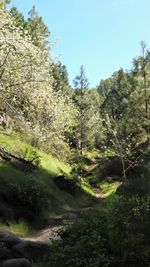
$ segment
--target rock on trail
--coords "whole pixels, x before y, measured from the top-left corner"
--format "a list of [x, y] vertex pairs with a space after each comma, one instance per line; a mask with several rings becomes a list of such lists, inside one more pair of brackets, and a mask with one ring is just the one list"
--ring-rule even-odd
[[48, 254], [49, 248], [48, 244], [43, 242], [37, 241], [37, 242], [29, 240], [25, 240], [20, 238], [15, 234], [5, 230], [1, 229], [0, 230], [0, 267], [30, 267], [32, 266], [31, 262], [37, 262], [45, 258]]

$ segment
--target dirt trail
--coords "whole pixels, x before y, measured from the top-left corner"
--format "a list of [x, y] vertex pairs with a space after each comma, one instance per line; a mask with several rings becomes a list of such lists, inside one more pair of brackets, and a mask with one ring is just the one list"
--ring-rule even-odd
[[[83, 207], [75, 211], [71, 212], [67, 212], [53, 218], [49, 220], [49, 225], [44, 229], [37, 231], [37, 232], [23, 238], [25, 240], [39, 241], [49, 243], [51, 238], [54, 239], [60, 239], [58, 232], [64, 227], [65, 227], [67, 221], [67, 223], [71, 223], [80, 217], [83, 210], [87, 210], [93, 208], [95, 204], [97, 204], [102, 199], [106, 197], [98, 187], [93, 187], [93, 190], [95, 194], [95, 198], [93, 202], [92, 201], [91, 206]], [[88, 173], [92, 172], [95, 168], [97, 166], [97, 162], [95, 161], [85, 167], [85, 172]], [[53, 224], [52, 222], [53, 220]]]
[[106, 193], [105, 195], [100, 188], [94, 187], [93, 190], [95, 194], [95, 198], [100, 199], [104, 199], [106, 197]]
[[[80, 211], [77, 211], [73, 212], [67, 212], [55, 217], [51, 219], [49, 219], [49, 225], [44, 229], [38, 231], [28, 236], [21, 238], [25, 240], [38, 241], [49, 243], [50, 241], [50, 239], [60, 239], [58, 231], [59, 232], [64, 226], [65, 228], [66, 223], [71, 223], [75, 221], [76, 219], [80, 217]], [[54, 222], [55, 220], [55, 224]]]
[[24, 240], [38, 241], [46, 243], [49, 243], [51, 238], [54, 239], [59, 239], [59, 237], [57, 233], [58, 230], [62, 229], [63, 225], [59, 225], [61, 226], [54, 226], [49, 228], [49, 227], [43, 230], [36, 231], [38, 232], [36, 233], [26, 237], [21, 238]]
[[59, 233], [58, 233], [62, 228], [66, 226], [66, 224], [75, 222], [78, 218], [80, 218], [82, 211], [86, 210], [91, 209], [98, 203], [100, 203], [101, 199], [105, 197], [104, 196], [99, 188], [94, 188], [95, 194], [95, 199], [91, 204], [91, 206], [83, 207], [78, 210], [71, 212], [67, 212], [55, 217], [55, 218], [52, 219], [53, 222], [55, 220], [56, 223], [53, 223], [53, 225], [51, 225], [51, 219], [49, 221], [49, 225], [44, 229], [38, 231], [28, 236], [21, 238], [25, 240], [38, 241], [49, 243], [50, 241], [50, 239], [60, 239]]

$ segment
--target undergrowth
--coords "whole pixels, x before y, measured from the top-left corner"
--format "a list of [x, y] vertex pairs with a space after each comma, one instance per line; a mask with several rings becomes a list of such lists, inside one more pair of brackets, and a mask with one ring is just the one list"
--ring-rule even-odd
[[[26, 221], [34, 227], [39, 227], [44, 224], [46, 219], [51, 215], [56, 215], [69, 210], [73, 210], [80, 207], [82, 205], [87, 205], [90, 201], [92, 193], [92, 190], [88, 184], [84, 182], [79, 183], [77, 187], [77, 194], [73, 195], [69, 192], [66, 192], [58, 188], [54, 181], [56, 177], [63, 175], [65, 179], [72, 179], [71, 168], [69, 164], [60, 161], [56, 158], [49, 154], [49, 155], [22, 141], [16, 136], [4, 135], [1, 131], [0, 136], [0, 147], [6, 150], [10, 153], [18, 155], [20, 157], [25, 157], [26, 160], [30, 159], [34, 151], [39, 157], [40, 161], [37, 167], [31, 172], [25, 172], [11, 165], [10, 163], [3, 160], [0, 161], [0, 199], [1, 203], [0, 212], [0, 216], [3, 224], [9, 222], [10, 225], [15, 225], [14, 229], [21, 228], [20, 220]], [[24, 224], [22, 228], [24, 232], [28, 231]]]

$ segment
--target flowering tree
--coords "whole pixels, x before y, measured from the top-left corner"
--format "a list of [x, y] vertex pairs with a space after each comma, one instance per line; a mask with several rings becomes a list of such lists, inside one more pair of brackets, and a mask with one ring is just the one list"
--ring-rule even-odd
[[51, 83], [49, 71], [50, 62], [48, 56], [48, 51], [44, 50], [40, 50], [31, 43], [30, 38], [27, 33], [23, 32], [22, 28], [16, 28], [16, 27], [12, 18], [6, 10], [2, 9], [0, 11], [0, 83], [2, 103], [1, 107], [3, 112], [4, 112], [10, 116], [19, 115], [20, 119], [22, 116], [28, 118], [28, 112], [31, 106], [35, 113], [35, 107], [38, 102], [42, 99], [44, 95], [50, 93], [51, 89], [50, 85]]
[[73, 113], [71, 112], [72, 106], [66, 99], [58, 94], [53, 92], [52, 85], [52, 60], [51, 62], [49, 51], [46, 47], [41, 49], [40, 47], [34, 45], [27, 31], [23, 30], [21, 27], [17, 27], [13, 18], [5, 8], [1, 8], [0, 11], [0, 118], [5, 127], [12, 127], [20, 131], [24, 130], [32, 135], [35, 134], [37, 138], [50, 138], [55, 134], [60, 138], [64, 138], [64, 132], [70, 127], [73, 120], [71, 117]]

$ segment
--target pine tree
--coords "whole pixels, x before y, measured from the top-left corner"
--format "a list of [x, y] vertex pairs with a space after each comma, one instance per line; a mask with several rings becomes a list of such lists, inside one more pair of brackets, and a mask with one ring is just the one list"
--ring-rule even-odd
[[79, 111], [79, 147], [81, 155], [83, 152], [84, 132], [84, 128], [85, 124], [84, 119], [84, 113], [87, 106], [87, 105], [84, 100], [85, 93], [88, 88], [89, 85], [88, 80], [85, 75], [85, 73], [83, 65], [81, 65], [80, 70], [80, 72], [78, 76], [76, 76], [73, 82], [74, 82], [75, 92], [75, 102], [78, 107]]

